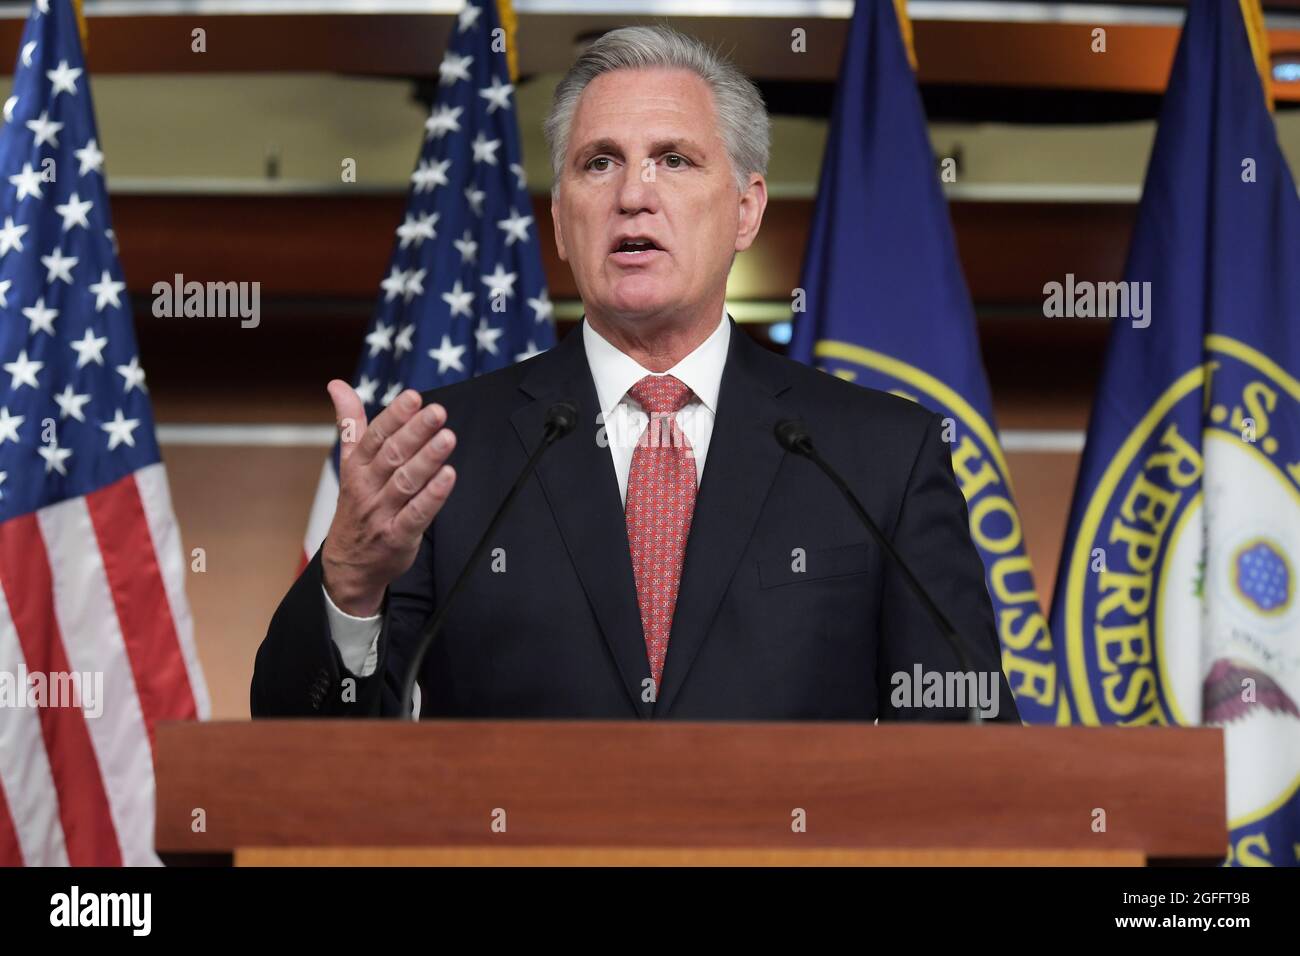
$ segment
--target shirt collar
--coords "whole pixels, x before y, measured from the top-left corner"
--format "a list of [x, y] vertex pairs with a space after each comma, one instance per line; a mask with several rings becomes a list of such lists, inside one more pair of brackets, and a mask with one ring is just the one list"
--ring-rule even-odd
[[[582, 329], [584, 349], [593, 378], [602, 414], [609, 417], [633, 385], [647, 375], [654, 374], [605, 339], [584, 319]], [[724, 311], [718, 326], [705, 341], [666, 372], [681, 380], [702, 404], [715, 414], [721, 379], [729, 346], [730, 324]]]

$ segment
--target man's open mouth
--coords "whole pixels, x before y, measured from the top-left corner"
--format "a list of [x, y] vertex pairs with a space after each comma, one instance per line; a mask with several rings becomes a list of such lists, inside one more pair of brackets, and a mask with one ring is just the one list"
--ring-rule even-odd
[[651, 239], [642, 237], [632, 237], [618, 240], [612, 249], [612, 253], [642, 254], [657, 251], [662, 251], [661, 247]]

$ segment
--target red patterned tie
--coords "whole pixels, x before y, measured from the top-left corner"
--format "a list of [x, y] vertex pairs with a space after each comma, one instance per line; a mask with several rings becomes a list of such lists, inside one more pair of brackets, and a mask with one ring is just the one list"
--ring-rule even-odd
[[675, 419], [676, 414], [693, 396], [688, 387], [672, 375], [646, 375], [627, 392], [638, 403], [650, 419], [632, 456], [626, 498], [626, 523], [648, 658], [657, 690], [660, 683], [669, 640], [687, 539], [689, 534], [697, 490], [697, 473], [693, 450]]

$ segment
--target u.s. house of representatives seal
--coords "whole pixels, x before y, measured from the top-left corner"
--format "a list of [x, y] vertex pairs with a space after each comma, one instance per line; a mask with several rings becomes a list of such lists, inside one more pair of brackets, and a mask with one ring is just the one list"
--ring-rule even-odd
[[1205, 362], [1175, 380], [1146, 412], [1111, 459], [1084, 510], [1074, 548], [1061, 572], [1067, 576], [1065, 633], [1058, 635], [1067, 656], [1071, 698], [1081, 721], [1092, 724], [1206, 724], [1224, 727], [1227, 754], [1230, 861], [1246, 864], [1295, 864], [1300, 848], [1284, 843], [1282, 821], [1300, 813], [1300, 580], [1300, 383], [1276, 363], [1235, 339], [1213, 334], [1205, 339]]

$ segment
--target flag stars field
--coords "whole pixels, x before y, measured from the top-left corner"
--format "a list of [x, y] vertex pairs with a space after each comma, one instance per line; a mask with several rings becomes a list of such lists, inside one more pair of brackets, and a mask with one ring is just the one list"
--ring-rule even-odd
[[441, 375], [451, 368], [459, 372], [465, 370], [460, 358], [466, 350], [466, 345], [453, 345], [449, 335], [444, 334], [438, 348], [429, 350], [429, 356], [438, 362], [438, 371]]
[[[57, 68], [46, 72], [47, 77], [51, 83], [51, 101], [62, 91], [73, 95], [77, 94], [76, 80], [80, 77], [83, 71], [78, 68], [71, 68], [66, 60], [61, 60]], [[35, 47], [33, 42], [29, 47]]]
[[476, 264], [478, 244], [474, 241], [472, 232], [467, 228], [461, 239], [454, 240], [453, 244], [461, 256], [461, 263], [471, 265]]
[[28, 198], [43, 199], [43, 193], [41, 187], [41, 174], [35, 171], [30, 162], [26, 162], [20, 172], [10, 175], [7, 180], [17, 187], [17, 200], [21, 201]]
[[413, 346], [412, 341], [412, 337], [415, 331], [415, 324], [406, 324], [396, 335], [393, 345], [395, 358], [399, 358], [406, 352], [412, 350]]
[[25, 349], [19, 353], [16, 359], [3, 365], [4, 370], [11, 375], [10, 389], [16, 390], [25, 386], [35, 389], [39, 387], [37, 375], [46, 363], [29, 359]]
[[126, 365], [117, 365], [116, 370], [124, 378], [124, 391], [130, 393], [134, 388], [138, 388], [143, 392], [147, 390], [144, 384], [145, 376], [144, 370], [139, 366], [138, 357], [133, 356]]
[[543, 290], [539, 296], [527, 299], [527, 304], [535, 311], [535, 322], [549, 322], [553, 321], [554, 310], [546, 290]]
[[448, 51], [439, 67], [440, 84], [445, 86], [454, 84], [458, 82], [470, 80], [469, 68], [473, 61], [473, 57], [469, 56], [460, 57], [454, 51]]
[[60, 410], [60, 419], [71, 417], [78, 421], [84, 422], [86, 420], [82, 409], [91, 399], [90, 394], [75, 394], [72, 384], [68, 384], [61, 393], [55, 394], [54, 399]]
[[431, 139], [440, 139], [448, 133], [459, 132], [461, 128], [459, 119], [463, 111], [463, 107], [451, 107], [443, 105], [436, 108], [426, 121], [425, 126], [427, 137]]
[[481, 8], [471, 3], [466, 5], [458, 15], [458, 33], [464, 33], [476, 26], [478, 19], [482, 12]]
[[481, 131], [472, 143], [474, 163], [485, 163], [493, 166], [497, 165], [496, 151], [501, 145], [501, 139], [488, 140]]
[[36, 119], [27, 121], [26, 126], [32, 130], [35, 135], [35, 146], [47, 144], [57, 148], [59, 144], [57, 134], [63, 129], [64, 123], [49, 120], [48, 111], [43, 111]]
[[490, 115], [497, 109], [510, 109], [510, 97], [515, 88], [512, 84], [503, 84], [498, 76], [493, 76], [489, 87], [479, 90], [479, 96], [483, 97], [488, 103], [487, 110]]
[[487, 195], [484, 191], [476, 189], [472, 184], [465, 189], [464, 194], [465, 198], [471, 209], [476, 216], [482, 216], [482, 206]]
[[59, 315], [58, 310], [47, 308], [44, 303], [44, 298], [42, 295], [33, 306], [21, 309], [22, 313], [30, 322], [29, 336], [34, 336], [38, 331], [43, 332], [51, 336], [55, 335], [53, 325], [54, 320]]
[[[502, 368], [554, 345], [553, 319], [525, 174], [515, 107], [516, 82], [504, 51], [492, 45], [501, 28], [496, 3], [473, 0], [462, 8], [439, 67], [435, 101], [422, 121], [420, 155], [414, 160], [405, 210], [397, 223], [387, 268], [376, 276], [378, 292], [372, 318], [363, 336], [357, 367], [351, 379], [368, 415], [373, 415], [407, 388], [422, 392]], [[325, 463], [304, 541], [305, 557], [315, 554], [328, 528], [337, 494], [337, 449]]]
[[461, 281], [457, 279], [451, 289], [447, 292], [442, 294], [442, 298], [450, 307], [450, 316], [463, 315], [470, 318], [473, 314], [471, 306], [474, 298], [474, 293], [463, 289]]
[[356, 392], [366, 406], [374, 404], [375, 400], [375, 392], [379, 385], [378, 381], [363, 374], [358, 384], [354, 386]]
[[478, 326], [475, 331], [478, 349], [487, 352], [492, 355], [498, 355], [496, 343], [506, 330], [491, 327], [486, 317], [481, 318]]
[[517, 277], [517, 273], [511, 272], [506, 272], [502, 264], [498, 263], [493, 273], [482, 277], [483, 283], [489, 287], [489, 296], [493, 298], [502, 297], [514, 297], [513, 287]]
[[100, 425], [101, 429], [108, 433], [107, 450], [112, 451], [123, 443], [134, 448], [133, 430], [141, 423], [136, 419], [125, 419], [122, 409], [118, 408], [113, 419]]
[[393, 328], [380, 322], [365, 338], [366, 343], [370, 346], [370, 354], [373, 358], [381, 352], [392, 348], [392, 342]]
[[[6, 216], [4, 226], [0, 230], [0, 259], [12, 251], [23, 252], [22, 237], [30, 228], [24, 224], [15, 224], [12, 216]], [[10, 181], [13, 181], [14, 177], [10, 177]]]
[[73, 454], [73, 449], [59, 447], [57, 436], [49, 442], [38, 445], [37, 452], [45, 461], [45, 467], [46, 473], [56, 472], [63, 476], [67, 477], [66, 462]]
[[6, 441], [19, 442], [18, 428], [25, 420], [25, 416], [19, 415], [12, 415], [8, 407], [0, 407], [0, 445], [3, 445]]
[[498, 221], [498, 227], [506, 233], [505, 244], [510, 247], [515, 241], [528, 241], [528, 227], [533, 221], [533, 217], [520, 215], [512, 206], [510, 210], [511, 215], [505, 219]]
[[89, 228], [89, 223], [85, 215], [93, 206], [93, 202], [80, 200], [78, 193], [74, 191], [66, 204], [55, 205], [55, 209], [63, 218], [63, 231], [66, 232], [75, 227]]
[[87, 327], [82, 338], [68, 343], [78, 356], [76, 368], [80, 369], [91, 362], [101, 365], [105, 364], [101, 352], [108, 343], [107, 337], [95, 336], [91, 329]]
[[71, 273], [72, 268], [76, 266], [79, 260], [77, 257], [65, 257], [60, 248], [56, 247], [50, 255], [41, 257], [40, 261], [47, 267], [47, 283], [52, 283], [59, 280], [71, 285], [73, 281]]
[[412, 270], [407, 273], [403, 295], [408, 304], [415, 296], [424, 295], [423, 281], [427, 273], [426, 269], [421, 268], [417, 270]]
[[90, 138], [83, 148], [73, 151], [80, 164], [79, 175], [83, 177], [92, 172], [101, 172], [104, 159], [104, 155], [99, 149], [95, 138]]
[[96, 312], [101, 312], [110, 304], [116, 308], [121, 308], [121, 303], [118, 295], [125, 290], [125, 282], [113, 280], [108, 270], [104, 269], [101, 273], [101, 280], [97, 283], [93, 283], [88, 286], [89, 291], [96, 296], [95, 308]]

